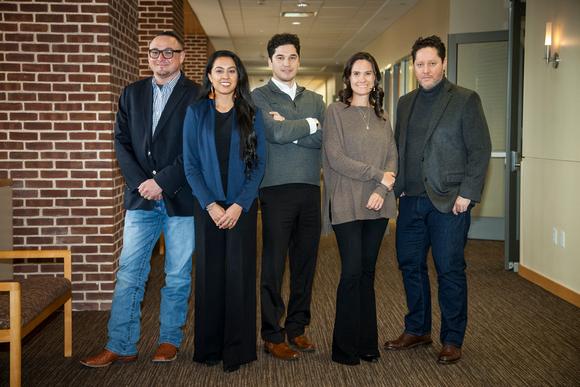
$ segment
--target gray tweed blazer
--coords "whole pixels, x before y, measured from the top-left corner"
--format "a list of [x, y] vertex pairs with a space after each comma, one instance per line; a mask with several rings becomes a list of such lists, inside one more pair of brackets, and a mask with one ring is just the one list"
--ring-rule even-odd
[[[476, 202], [480, 201], [487, 169], [491, 154], [491, 139], [479, 95], [474, 91], [457, 86], [443, 78], [443, 89], [434, 104], [428, 129], [425, 138], [421, 168], [427, 194], [434, 205], [440, 212], [450, 212], [458, 195]], [[405, 165], [407, 130], [411, 114], [422, 114], [412, 110], [419, 88], [399, 98], [397, 110], [395, 136], [399, 158], [399, 171], [394, 190], [397, 198], [405, 191]]]

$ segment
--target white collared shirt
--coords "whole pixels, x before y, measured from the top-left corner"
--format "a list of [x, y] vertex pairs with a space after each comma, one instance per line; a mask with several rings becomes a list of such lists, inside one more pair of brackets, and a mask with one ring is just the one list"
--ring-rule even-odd
[[293, 81], [292, 86], [288, 86], [287, 84], [276, 79], [272, 77], [273, 78], [271, 78], [274, 84], [283, 92], [288, 95], [293, 101], [296, 97], [297, 85], [295, 81]]

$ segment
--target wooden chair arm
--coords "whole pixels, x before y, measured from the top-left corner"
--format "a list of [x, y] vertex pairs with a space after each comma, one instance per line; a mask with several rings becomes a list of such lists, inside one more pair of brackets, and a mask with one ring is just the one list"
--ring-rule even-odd
[[49, 259], [62, 258], [64, 262], [64, 277], [71, 281], [72, 281], [72, 258], [70, 250], [0, 250], [0, 260], [5, 259]]
[[0, 292], [9, 292], [20, 291], [20, 283], [18, 282], [0, 282]]
[[20, 340], [20, 332], [22, 320], [21, 311], [21, 287], [19, 282], [0, 282], [0, 292], [5, 291], [9, 291], [9, 319], [11, 328], [15, 328], [16, 335]]

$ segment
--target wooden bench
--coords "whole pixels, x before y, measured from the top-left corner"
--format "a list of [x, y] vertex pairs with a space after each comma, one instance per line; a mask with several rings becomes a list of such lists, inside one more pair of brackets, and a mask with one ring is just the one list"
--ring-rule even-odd
[[71, 254], [69, 250], [16, 250], [12, 251], [0, 250], [0, 259], [51, 259], [60, 258], [64, 260], [64, 277], [31, 276], [27, 279], [8, 282], [0, 282], [0, 342], [10, 342], [10, 387], [21, 386], [21, 340], [57, 309], [64, 305], [64, 356], [69, 358], [72, 354], [72, 318], [71, 275], [72, 271], [71, 260]]

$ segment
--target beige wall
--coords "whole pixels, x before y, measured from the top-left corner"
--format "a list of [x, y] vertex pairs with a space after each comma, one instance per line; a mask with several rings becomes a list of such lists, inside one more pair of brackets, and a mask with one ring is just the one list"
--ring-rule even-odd
[[482, 32], [504, 30], [508, 30], [508, 14], [509, 4], [507, 0], [449, 0], [449, 34], [476, 32]]
[[382, 69], [391, 64], [410, 54], [413, 43], [420, 36], [439, 35], [443, 41], [446, 41], [449, 27], [449, 0], [420, 0], [411, 10], [392, 25], [377, 39], [364, 49], [372, 54], [377, 61], [380, 68]]
[[327, 90], [327, 86], [326, 82], [324, 82], [314, 89], [311, 90], [318, 94], [320, 94], [323, 98], [324, 103], [325, 101], [325, 105], [328, 99]]
[[[580, 292], [580, 202], [577, 197], [580, 190], [580, 133], [578, 121], [578, 100], [580, 85], [580, 0], [528, 0], [526, 11], [526, 51], [525, 55], [523, 125], [523, 145], [521, 211], [521, 265], [576, 292]], [[554, 39], [562, 60], [560, 67], [555, 70], [543, 60], [545, 23], [551, 20], [556, 31]], [[566, 248], [556, 247], [552, 241], [552, 227], [566, 231]]]

